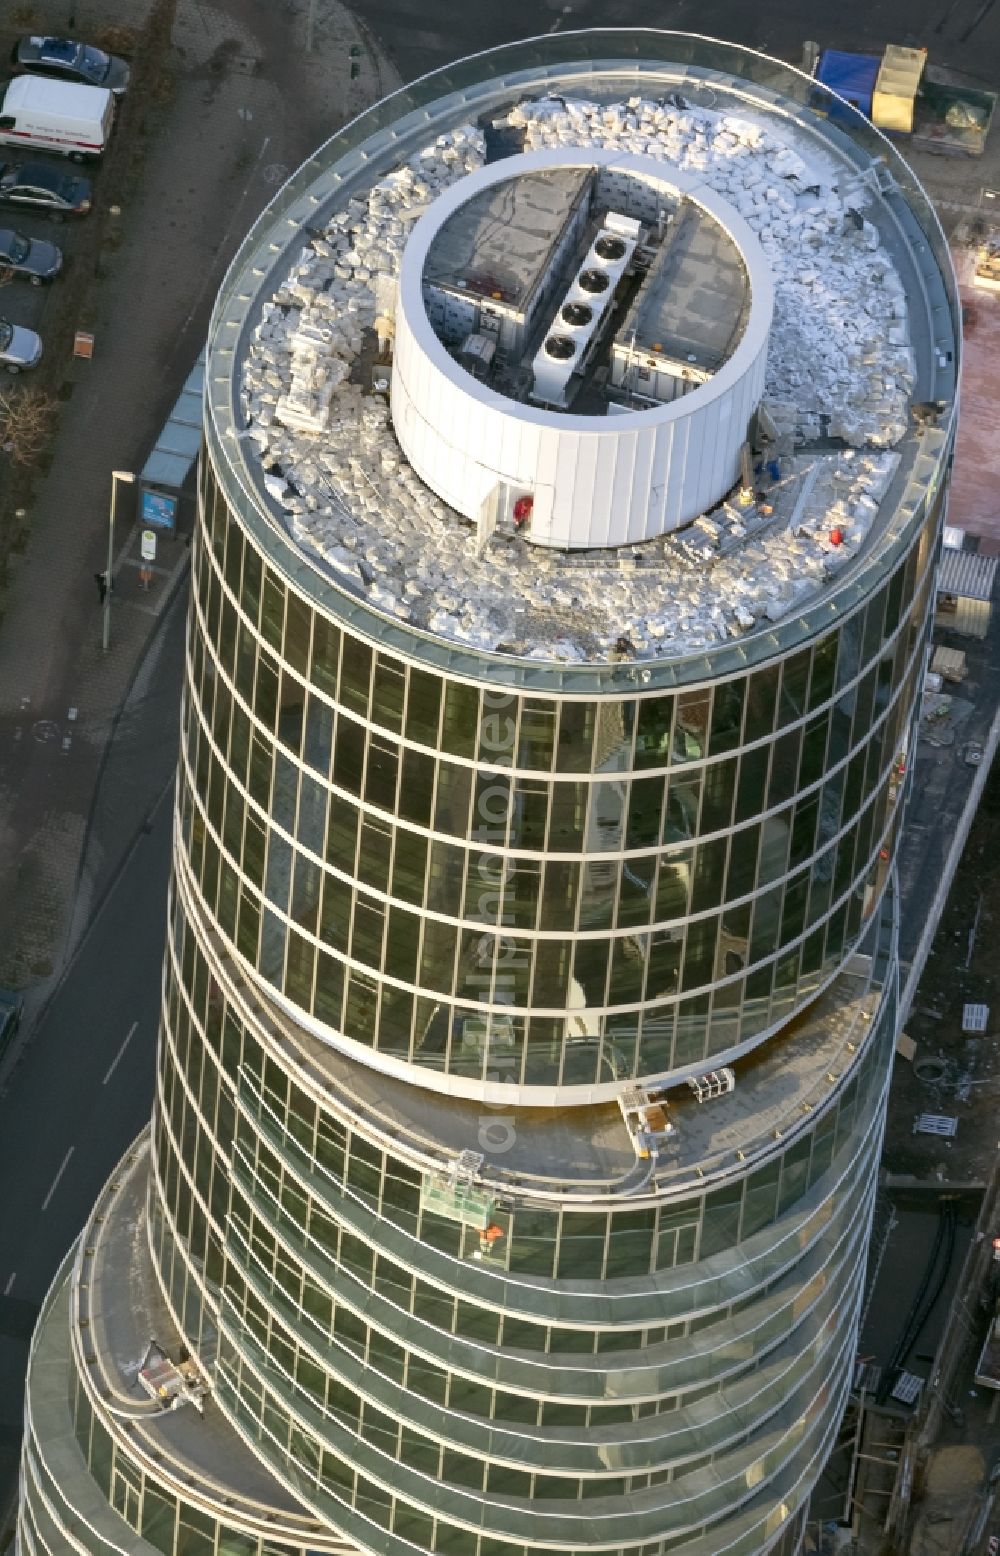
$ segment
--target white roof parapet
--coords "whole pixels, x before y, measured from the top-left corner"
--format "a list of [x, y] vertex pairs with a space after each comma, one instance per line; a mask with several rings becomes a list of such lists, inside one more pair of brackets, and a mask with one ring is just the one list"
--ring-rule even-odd
[[[771, 266], [756, 235], [734, 207], [699, 177], [658, 158], [594, 146], [566, 147], [524, 153], [481, 168], [445, 190], [417, 223], [402, 255], [391, 404], [394, 429], [408, 460], [429, 487], [461, 514], [478, 519], [486, 490], [495, 493], [494, 501], [521, 494], [532, 497], [531, 542], [568, 549], [623, 545], [655, 538], [688, 522], [717, 504], [738, 479], [740, 450], [763, 392], [774, 299]], [[610, 417], [564, 413], [515, 402], [472, 378], [454, 361], [427, 318], [422, 278], [429, 248], [446, 220], [478, 192], [532, 170], [588, 166], [636, 179], [673, 199], [687, 198], [717, 220], [739, 251], [749, 277], [751, 303], [745, 330], [734, 352], [709, 381], [678, 401]]]

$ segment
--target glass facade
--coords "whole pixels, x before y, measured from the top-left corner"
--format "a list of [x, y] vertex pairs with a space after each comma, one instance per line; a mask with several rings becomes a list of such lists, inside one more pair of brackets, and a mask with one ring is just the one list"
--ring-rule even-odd
[[[320, 1077], [301, 1061], [281, 1067], [234, 960], [206, 923], [174, 902], [165, 987], [162, 1047], [152, 1133], [148, 1217], [143, 1236], [177, 1327], [195, 1355], [213, 1357], [213, 1397], [284, 1483], [364, 1550], [494, 1553], [569, 1549], [581, 1514], [605, 1551], [717, 1550], [719, 1514], [739, 1506], [757, 1507], [745, 1538], [724, 1548], [759, 1550], [773, 1490], [801, 1483], [807, 1455], [836, 1428], [850, 1359], [889, 1066], [895, 1033], [893, 909], [887, 900], [864, 942], [868, 1003], [843, 1005], [851, 1075], [747, 1172], [733, 1159], [715, 1187], [640, 1194], [604, 1215], [566, 1200], [555, 1210], [513, 1204], [503, 1220], [505, 1252], [476, 1260], [479, 1232], [421, 1204], [421, 1175], [412, 1151], [380, 1148], [363, 1121], [320, 1097]], [[297, 1550], [225, 1525], [136, 1457], [85, 1369], [66, 1369], [73, 1436], [94, 1484], [145, 1543], [138, 1550], [271, 1553]], [[115, 1220], [102, 1206], [83, 1243], [99, 1239], [99, 1222]], [[611, 1545], [624, 1518], [637, 1538]]]
[[193, 888], [253, 969], [319, 1024], [391, 1059], [476, 1083], [496, 1067], [501, 1027], [505, 1083], [529, 1087], [587, 1086], [704, 1067], [772, 1030], [828, 981], [860, 934], [879, 854], [892, 846], [901, 760], [923, 671], [941, 501], [933, 502], [908, 551], [871, 600], [807, 648], [744, 676], [670, 695], [578, 700], [532, 697], [453, 681], [352, 638], [278, 578], [233, 517], [207, 465], [203, 483], [205, 525], [196, 551], [180, 785], [181, 836]]
[[[773, 61], [697, 39], [633, 34], [544, 39], [462, 64], [380, 108], [334, 139], [281, 193], [237, 258], [213, 319], [183, 700], [172, 881], [155, 1098], [150, 1129], [112, 1178], [46, 1303], [32, 1349], [17, 1556], [118, 1552], [144, 1556], [539, 1556], [550, 1551], [611, 1556], [797, 1556], [808, 1497], [836, 1435], [850, 1379], [898, 1006], [893, 860], [925, 663], [952, 423], [909, 451], [868, 548], [798, 613], [696, 657], [581, 665], [518, 661], [409, 630], [324, 574], [283, 529], [247, 474], [236, 415], [235, 365], [279, 262], [299, 245], [297, 200], [335, 208], [433, 134], [527, 90], [568, 90], [583, 60], [594, 92], [605, 60], [629, 61], [638, 81], [727, 72], [828, 140], [830, 153], [861, 167], [892, 149], [824, 121], [811, 84]], [[913, 243], [938, 337], [955, 301], [938, 229], [900, 162], [896, 225]], [[173, 1412], [140, 1399], [119, 1325], [193, 1368], [206, 1398]], [[733, 1083], [703, 1105], [699, 1079], [725, 1065]]]
[[[159, 1467], [139, 1443], [127, 1441], [101, 1404], [96, 1407], [69, 1354], [69, 1297], [74, 1278], [63, 1270], [42, 1312], [32, 1352], [44, 1351], [50, 1370], [54, 1364], [61, 1383], [68, 1377], [70, 1390], [34, 1388], [30, 1404], [33, 1434], [24, 1447], [19, 1549], [34, 1556], [77, 1551], [104, 1553], [136, 1552], [185, 1553], [195, 1556], [311, 1556], [312, 1540], [301, 1517], [299, 1537], [281, 1538], [271, 1525], [283, 1521], [273, 1510], [266, 1520], [243, 1509], [228, 1516], [199, 1489], [196, 1493]], [[77, 1365], [92, 1360], [85, 1355], [76, 1357]]]

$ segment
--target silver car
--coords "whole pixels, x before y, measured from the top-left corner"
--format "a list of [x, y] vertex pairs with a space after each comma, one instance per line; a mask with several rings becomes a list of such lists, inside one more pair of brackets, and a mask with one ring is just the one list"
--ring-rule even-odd
[[127, 88], [129, 77], [129, 68], [126, 62], [97, 48], [75, 40], [58, 37], [33, 35], [20, 38], [13, 48], [11, 62], [16, 72], [28, 72], [105, 88], [120, 96]]
[[41, 358], [43, 349], [41, 339], [34, 331], [12, 323], [4, 319], [0, 319], [0, 366], [5, 367], [7, 372], [13, 375], [36, 366]]

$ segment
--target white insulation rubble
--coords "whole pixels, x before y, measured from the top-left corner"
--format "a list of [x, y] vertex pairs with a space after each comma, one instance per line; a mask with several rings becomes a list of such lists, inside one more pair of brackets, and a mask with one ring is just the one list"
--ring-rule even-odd
[[507, 117], [525, 130], [526, 150], [561, 145], [614, 147], [658, 157], [699, 173], [744, 215], [772, 262], [776, 294], [766, 389], [801, 444], [826, 432], [852, 446], [849, 450], [786, 460], [786, 501], [778, 491], [771, 521], [724, 506], [677, 534], [620, 552], [564, 556], [499, 532], [480, 555], [475, 531], [427, 488], [408, 465], [393, 434], [387, 403], [348, 379], [367, 329], [384, 320], [387, 279], [395, 275], [412, 223], [444, 187], [484, 164], [481, 131], [467, 124], [446, 134], [335, 213], [320, 236], [312, 237], [274, 298], [264, 305], [243, 369], [243, 406], [269, 495], [284, 509], [292, 536], [380, 611], [457, 642], [551, 661], [604, 659], [624, 634], [639, 658], [697, 651], [801, 607], [862, 545], [899, 462], [890, 449], [904, 436], [914, 373], [903, 283], [858, 203], [836, 193], [830, 163], [812, 165], [780, 137], [781, 121], [765, 126], [732, 113], [635, 98], [612, 104], [559, 99], [522, 103]]

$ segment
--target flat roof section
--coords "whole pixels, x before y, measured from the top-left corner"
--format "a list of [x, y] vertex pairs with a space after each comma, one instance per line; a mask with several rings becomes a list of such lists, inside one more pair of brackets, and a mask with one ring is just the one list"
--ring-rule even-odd
[[942, 551], [937, 583], [937, 593], [981, 601], [990, 601], [1000, 557], [961, 551], [946, 547]]
[[77, 1288], [80, 1320], [85, 1319], [91, 1384], [122, 1418], [134, 1413], [121, 1430], [138, 1457], [149, 1457], [158, 1474], [188, 1495], [216, 1504], [220, 1515], [268, 1529], [277, 1538], [290, 1538], [323, 1547], [322, 1531], [310, 1515], [232, 1429], [210, 1393], [201, 1414], [190, 1404], [176, 1410], [158, 1410], [138, 1384], [136, 1372], [151, 1338], [175, 1361], [185, 1345], [159, 1290], [147, 1243], [147, 1196], [149, 1165], [149, 1131], [145, 1132], [103, 1190], [87, 1230], [82, 1282]]
[[[733, 1063], [736, 1089], [701, 1105], [683, 1079], [671, 1079], [666, 1103], [673, 1132], [663, 1143], [658, 1162], [638, 1159], [617, 1102], [559, 1108], [487, 1107], [480, 1101], [430, 1091], [405, 1078], [371, 1067], [371, 1053], [361, 1063], [289, 1017], [261, 990], [254, 991], [255, 1020], [262, 1020], [273, 1038], [302, 1057], [319, 1078], [330, 1106], [339, 1106], [434, 1171], [445, 1171], [463, 1150], [482, 1154], [491, 1119], [504, 1117], [513, 1130], [502, 1156], [486, 1157], [481, 1182], [516, 1198], [519, 1188], [535, 1196], [569, 1195], [578, 1202], [615, 1195], [640, 1198], [694, 1190], [739, 1165], [743, 1172], [825, 1102], [834, 1084], [839, 1088], [865, 1052], [867, 1035], [885, 996], [880, 967], [895, 913], [892, 892], [886, 893], [858, 953], [804, 1012], [768, 1041]], [[216, 937], [212, 940], [228, 979], [234, 975], [231, 961]]]
[[[696, 1188], [718, 1170], [735, 1166], [739, 1150], [745, 1163], [771, 1147], [777, 1132], [784, 1134], [824, 1101], [832, 1086], [823, 1077], [853, 1068], [882, 991], [869, 984], [870, 964], [860, 956], [799, 1019], [745, 1058], [735, 1061], [736, 1089], [701, 1105], [685, 1083], [672, 1083], [666, 1101], [673, 1132], [662, 1144], [655, 1172], [649, 1161], [638, 1161], [617, 1103], [558, 1109], [508, 1109], [515, 1130], [512, 1148], [501, 1157], [486, 1157], [483, 1180], [516, 1195], [518, 1186], [582, 1198], [616, 1192], [641, 1193], [640, 1179], [648, 1178], [649, 1193]], [[484, 1126], [503, 1109], [485, 1110], [481, 1102], [437, 1094], [346, 1059], [327, 1049], [325, 1070], [383, 1126], [409, 1136], [426, 1151], [483, 1151]]]
[[671, 221], [647, 277], [638, 290], [616, 339], [619, 346], [690, 365], [704, 373], [714, 373], [732, 354], [742, 335], [749, 311], [750, 293], [749, 278], [738, 248], [719, 223], [692, 202], [683, 202]]
[[592, 177], [591, 169], [567, 167], [529, 172], [481, 191], [462, 206], [443, 224], [426, 256], [423, 283], [495, 298], [520, 312], [538, 281], [547, 271], [550, 255], [572, 211]]

